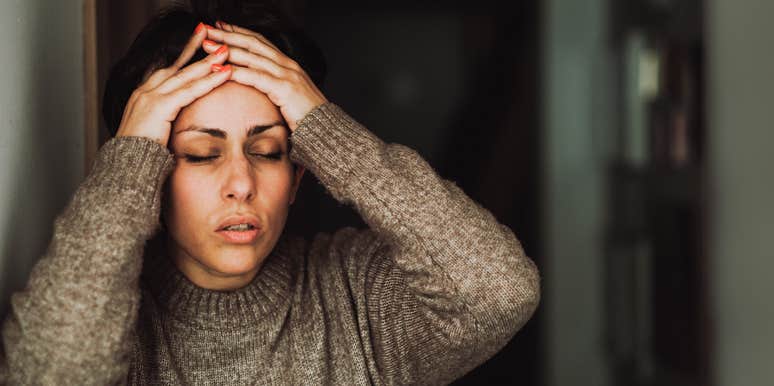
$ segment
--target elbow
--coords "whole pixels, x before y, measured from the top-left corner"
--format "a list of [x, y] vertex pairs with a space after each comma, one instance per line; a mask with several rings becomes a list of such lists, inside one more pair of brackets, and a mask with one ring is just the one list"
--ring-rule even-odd
[[490, 300], [495, 302], [489, 305], [496, 311], [493, 313], [496, 317], [484, 324], [496, 331], [500, 332], [499, 336], [507, 340], [513, 337], [533, 316], [541, 299], [541, 281], [539, 272], [533, 261], [522, 254], [518, 254], [518, 257], [507, 271], [507, 278], [500, 280], [500, 284], [490, 289]]
[[510, 262], [506, 271], [509, 277], [504, 281], [503, 296], [504, 305], [503, 310], [506, 314], [502, 316], [507, 321], [511, 336], [523, 327], [531, 318], [535, 312], [541, 299], [541, 282], [540, 273], [535, 263], [527, 255], [520, 243], [511, 232], [509, 235], [511, 240], [509, 251], [510, 258], [505, 260]]
[[489, 294], [491, 303], [501, 323], [498, 329], [511, 337], [528, 322], [536, 311], [541, 299], [541, 282], [540, 273], [535, 263], [528, 256], [521, 243], [511, 230], [500, 223], [500, 230], [499, 237], [492, 237], [496, 242], [497, 247], [489, 260], [494, 262], [498, 269], [491, 269], [493, 275], [489, 274]]
[[534, 314], [539, 304], [541, 297], [541, 288], [539, 271], [531, 259], [524, 257], [522, 262], [519, 263], [523, 265], [518, 276], [522, 276], [516, 283], [514, 291], [515, 295], [511, 302], [513, 306], [509, 311], [511, 315], [511, 322], [514, 333], [522, 327]]
[[471, 352], [475, 353], [470, 362], [479, 365], [503, 348], [531, 318], [535, 312], [541, 299], [541, 290], [539, 272], [533, 261], [519, 253], [516, 259], [496, 277], [491, 276], [481, 281], [486, 283], [479, 303], [473, 306], [478, 309], [473, 314], [471, 329], [466, 335], [469, 340], [470, 347], [475, 347]]

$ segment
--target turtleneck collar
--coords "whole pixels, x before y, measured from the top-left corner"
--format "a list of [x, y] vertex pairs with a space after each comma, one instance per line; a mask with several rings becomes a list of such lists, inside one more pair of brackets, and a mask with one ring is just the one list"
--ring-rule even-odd
[[226, 327], [253, 326], [280, 310], [282, 305], [287, 303], [293, 279], [290, 255], [290, 240], [283, 234], [272, 251], [266, 258], [260, 270], [250, 283], [243, 287], [232, 291], [219, 291], [202, 288], [190, 281], [174, 264], [166, 251], [165, 242], [167, 235], [162, 231], [146, 245], [141, 281], [143, 286], [150, 290], [156, 302], [164, 312], [177, 319], [207, 327]]

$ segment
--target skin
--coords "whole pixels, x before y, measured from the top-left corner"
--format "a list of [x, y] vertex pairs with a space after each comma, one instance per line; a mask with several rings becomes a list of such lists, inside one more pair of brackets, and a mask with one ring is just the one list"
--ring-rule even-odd
[[[170, 146], [177, 160], [176, 166], [168, 180], [169, 187], [164, 215], [169, 236], [168, 249], [175, 264], [191, 281], [204, 288], [219, 290], [239, 288], [249, 283], [259, 271], [266, 256], [271, 252], [283, 230], [290, 205], [294, 200], [304, 169], [300, 166], [295, 173], [288, 156], [288, 130], [278, 109], [266, 96], [253, 88], [230, 80], [182, 110], [173, 124]], [[255, 241], [250, 244], [236, 244], [228, 242], [215, 231], [228, 216], [249, 214], [258, 218], [261, 229]], [[215, 137], [191, 128], [218, 128], [226, 132], [226, 139]], [[248, 137], [247, 130], [258, 125], [274, 125], [257, 135]], [[186, 155], [202, 157], [217, 155], [214, 159], [198, 162]], [[273, 159], [267, 155], [279, 153], [279, 159]]]
[[[116, 136], [143, 136], [171, 149], [177, 161], [167, 185], [163, 214], [169, 233], [168, 246], [171, 257], [183, 274], [196, 285], [208, 289], [226, 291], [244, 287], [257, 275], [265, 259], [274, 247], [284, 227], [289, 206], [293, 201], [305, 168], [299, 166], [294, 174], [287, 152], [287, 138], [306, 114], [327, 100], [299, 65], [280, 51], [260, 34], [232, 25], [219, 22], [216, 27], [199, 25], [178, 59], [169, 67], [152, 72], [130, 97]], [[224, 219], [233, 215], [251, 215], [258, 218], [261, 229], [255, 241], [247, 246], [226, 243], [215, 231]], [[202, 133], [185, 130], [192, 127], [220, 129], [227, 134], [224, 140]], [[251, 126], [278, 123], [286, 124], [272, 127], [250, 139], [246, 132]], [[187, 64], [199, 48], [211, 54], [201, 61]], [[191, 162], [190, 156], [210, 156], [218, 154], [217, 158], [200, 163]], [[283, 153], [278, 161], [263, 156], [278, 151]]]

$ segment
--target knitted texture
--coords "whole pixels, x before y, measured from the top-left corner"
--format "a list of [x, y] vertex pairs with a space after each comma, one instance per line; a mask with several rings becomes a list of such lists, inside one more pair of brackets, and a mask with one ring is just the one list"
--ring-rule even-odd
[[47, 252], [34, 268], [26, 289], [11, 296], [11, 312], [3, 323], [0, 356], [0, 384], [147, 385], [172, 384], [230, 385], [253, 384], [446, 384], [470, 371], [500, 350], [532, 315], [540, 299], [539, 274], [512, 232], [450, 182], [441, 178], [415, 151], [399, 144], [386, 144], [334, 104], [326, 103], [309, 112], [291, 136], [291, 159], [311, 171], [337, 201], [353, 206], [368, 225], [368, 229], [343, 228], [332, 234], [318, 233], [311, 241], [283, 234], [258, 274], [249, 285], [229, 293], [198, 288], [175, 267], [164, 250], [165, 232], [158, 232], [162, 185], [175, 165], [169, 150], [149, 139], [134, 137], [111, 138], [99, 151], [93, 169], [55, 223], [53, 238]]

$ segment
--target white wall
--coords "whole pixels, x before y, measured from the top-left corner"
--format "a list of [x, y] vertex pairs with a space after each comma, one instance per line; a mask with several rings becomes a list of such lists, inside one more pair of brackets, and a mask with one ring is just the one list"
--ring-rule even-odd
[[774, 149], [774, 25], [771, 21], [774, 9], [772, 0], [747, 0], [741, 1], [709, 0], [708, 36], [709, 40], [709, 142], [712, 219], [709, 246], [712, 265], [713, 300], [716, 348], [714, 368], [717, 386], [749, 386], [773, 384], [772, 361], [774, 354], [774, 258], [774, 159], [771, 155]]
[[577, 385], [609, 385], [609, 375], [605, 360], [603, 327], [603, 246], [606, 204], [606, 168], [610, 146], [613, 117], [611, 95], [613, 77], [610, 73], [612, 56], [607, 47], [607, 0], [550, 0], [544, 3], [543, 36], [544, 109], [543, 158], [544, 226], [546, 262], [544, 272], [545, 351], [543, 375], [547, 386]]
[[54, 218], [64, 207], [83, 176], [83, 97], [82, 0], [55, 1], [45, 0], [1, 0], [0, 5], [0, 35], [3, 41], [3, 52], [0, 56], [0, 158], [0, 320], [5, 316], [10, 295], [14, 291], [23, 288], [32, 266], [45, 251], [51, 236]]

